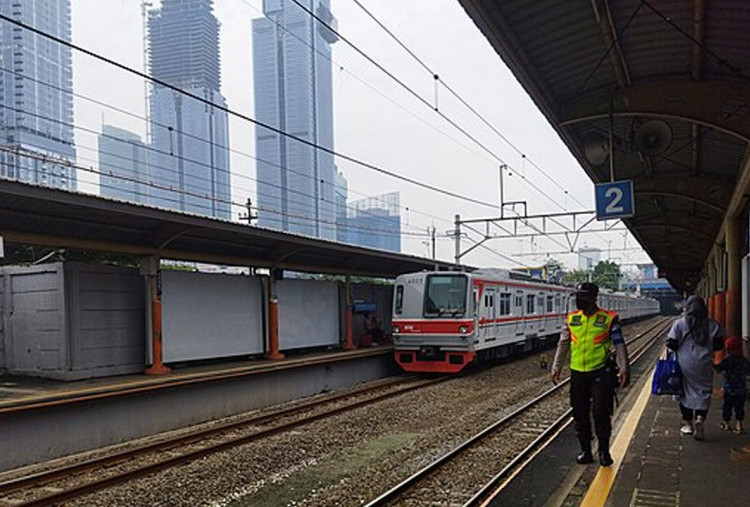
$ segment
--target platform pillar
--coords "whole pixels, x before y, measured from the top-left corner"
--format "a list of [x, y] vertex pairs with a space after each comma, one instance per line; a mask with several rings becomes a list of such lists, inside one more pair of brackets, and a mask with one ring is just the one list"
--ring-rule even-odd
[[714, 312], [715, 316], [714, 319], [722, 325], [726, 330], [725, 314], [726, 316], [726, 292], [722, 292], [715, 295], [714, 308]]
[[268, 284], [268, 350], [266, 357], [272, 360], [279, 360], [285, 358], [284, 354], [279, 351], [278, 307], [277, 290], [276, 269], [271, 269]]
[[727, 279], [726, 304], [725, 311], [726, 337], [741, 337], [742, 328], [741, 301], [741, 236], [739, 220], [736, 218], [729, 218], [726, 223]]
[[345, 350], [352, 350], [356, 348], [353, 342], [353, 313], [351, 295], [351, 278], [350, 274], [346, 274], [345, 281], [345, 324], [346, 329], [345, 332]]
[[143, 263], [142, 267], [146, 272], [148, 279], [151, 304], [151, 331], [152, 353], [152, 365], [144, 370], [145, 375], [163, 375], [170, 372], [171, 368], [167, 367], [163, 362], [162, 321], [162, 305], [161, 298], [162, 294], [161, 281], [161, 272], [158, 258], [150, 258]]

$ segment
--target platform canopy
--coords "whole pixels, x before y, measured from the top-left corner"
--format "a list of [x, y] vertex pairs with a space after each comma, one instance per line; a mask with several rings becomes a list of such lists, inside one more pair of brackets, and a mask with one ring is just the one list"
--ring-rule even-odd
[[694, 290], [713, 246], [722, 240], [725, 216], [738, 216], [745, 205], [749, 177], [748, 144], [750, 137], [750, 3], [744, 0], [458, 0], [534, 100], [595, 184], [610, 180], [609, 137], [612, 132], [614, 179], [634, 181], [635, 216], [623, 221], [677, 290]]
[[159, 256], [163, 258], [220, 264], [259, 267], [271, 267], [316, 273], [345, 274], [392, 278], [402, 273], [433, 269], [451, 269], [457, 267], [452, 264], [403, 254], [349, 245], [247, 225], [118, 201], [99, 197], [0, 179], [0, 235], [8, 242], [45, 246], [73, 248], [141, 256]]

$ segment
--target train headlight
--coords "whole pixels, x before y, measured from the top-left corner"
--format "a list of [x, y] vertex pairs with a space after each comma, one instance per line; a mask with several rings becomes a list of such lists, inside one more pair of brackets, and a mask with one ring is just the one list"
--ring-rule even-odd
[[392, 333], [397, 334], [401, 332], [400, 327], [398, 326], [392, 326]]
[[463, 334], [468, 333], [469, 329], [469, 327], [467, 326], [460, 326], [459, 328], [459, 332]]

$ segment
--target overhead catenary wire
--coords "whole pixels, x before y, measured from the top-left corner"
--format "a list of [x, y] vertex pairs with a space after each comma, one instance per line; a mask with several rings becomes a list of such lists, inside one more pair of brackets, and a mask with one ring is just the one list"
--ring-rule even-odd
[[[267, 19], [290, 36], [306, 46], [340, 70], [353, 78], [359, 83], [414, 118], [421, 123], [440, 134], [471, 153], [476, 156], [491, 164], [495, 164], [496, 160], [478, 152], [449, 134], [432, 123], [401, 104], [366, 80], [350, 70], [320, 50], [317, 46], [313, 45], [277, 21], [274, 17]], [[254, 6], [247, 0], [238, 0], [249, 8], [262, 15], [263, 11]]]
[[536, 169], [550, 181], [567, 194], [571, 195], [572, 199], [583, 207], [587, 206], [570, 193], [557, 181], [532, 160], [493, 124], [460, 94], [441, 77], [439, 73], [429, 66], [394, 33], [369, 10], [358, 0], [352, 1], [363, 11], [384, 31], [422, 67], [431, 75], [436, 82], [440, 84], [465, 107], [481, 121], [486, 126], [508, 145], [515, 152]]
[[267, 128], [280, 134], [289, 137], [318, 149], [322, 149], [328, 151], [334, 155], [348, 161], [389, 175], [408, 182], [457, 198], [494, 208], [496, 204], [483, 202], [426, 184], [396, 175], [391, 172], [345, 155], [324, 148], [276, 129], [269, 127], [254, 119], [233, 111], [227, 108], [214, 104], [209, 101], [196, 96], [130, 68], [124, 65], [106, 58], [93, 52], [59, 39], [51, 35], [16, 21], [0, 14], [0, 18], [4, 20], [57, 42], [68, 46], [78, 51], [127, 71], [158, 84], [169, 88], [197, 100], [253, 123], [263, 128]]
[[283, 136], [357, 165], [411, 184], [461, 200], [486, 207], [495, 208], [496, 204], [467, 196], [399, 174], [379, 166], [359, 159], [353, 156], [339, 152], [295, 135], [224, 106], [218, 105], [209, 100], [184, 90], [163, 80], [154, 77], [100, 54], [64, 40], [54, 35], [0, 13], [0, 19], [93, 58], [159, 85], [221, 111], [259, 126], [279, 135]]
[[[6, 109], [32, 117], [70, 127], [76, 130], [82, 131], [116, 141], [122, 141], [115, 136], [98, 132], [92, 129], [35, 113], [30, 112], [0, 103], [0, 109]], [[176, 158], [188, 163], [202, 166], [208, 169], [213, 169], [212, 166], [202, 161], [191, 159], [185, 156], [172, 154], [152, 146], [142, 145], [142, 149], [173, 158]], [[210, 200], [216, 199], [207, 194], [201, 194], [202, 187], [185, 183], [185, 187], [189, 193], [184, 195], [202, 196], [202, 199]], [[370, 216], [381, 221], [387, 220], [387, 218], [347, 205], [347, 209], [355, 211], [359, 214]], [[83, 145], [78, 145], [79, 149], [112, 155], [117, 158], [127, 158], [98, 148], [93, 148]], [[149, 162], [141, 164], [146, 167], [153, 168], [177, 174], [177, 170], [171, 170], [167, 167], [157, 165]], [[306, 197], [313, 198], [313, 195], [291, 189], [286, 189], [290, 192]], [[239, 175], [229, 172], [229, 175], [234, 175], [238, 177], [257, 182], [258, 180], [249, 176]], [[190, 178], [199, 181], [209, 182], [211, 178], [196, 176]], [[132, 183], [143, 184], [149, 180], [132, 179]], [[102, 176], [115, 177], [114, 173], [101, 171]], [[281, 185], [265, 182], [264, 184], [281, 189]], [[179, 201], [159, 195], [159, 198], [179, 203]], [[250, 192], [250, 189], [236, 186], [233, 188]], [[290, 203], [305, 205], [304, 201], [290, 201]], [[168, 192], [181, 193], [170, 186]], [[387, 230], [370, 228], [369, 230], [387, 232]], [[421, 230], [418, 226], [405, 225], [414, 229]], [[314, 217], [310, 217], [311, 223], [315, 223]], [[207, 210], [211, 210], [210, 206], [206, 206]], [[93, 159], [84, 159], [93, 162]]]
[[[516, 152], [525, 161], [535, 168], [567, 196], [569, 196], [582, 207], [587, 206], [573, 195], [532, 160], [503, 134], [483, 115], [452, 87], [447, 84], [432, 67], [427, 64], [382, 22], [358, 0], [352, 1], [362, 10], [422, 67], [434, 78], [436, 83], [442, 84], [456, 99]], [[525, 175], [515, 170], [516, 174], [526, 183], [552, 201], [563, 210], [567, 208], [558, 203], [550, 196], [527, 179]], [[565, 245], [551, 238], [547, 238], [564, 248]], [[512, 169], [510, 165], [504, 164], [507, 168]], [[601, 235], [597, 234], [600, 238], [604, 239]], [[499, 171], [503, 171], [502, 165]], [[542, 231], [538, 231], [543, 235]]]
[[[437, 114], [487, 153], [500, 164], [510, 166], [505, 160], [494, 152], [467, 130], [451, 118], [435, 107], [426, 99], [387, 69], [337, 30], [307, 7], [303, 5], [297, 0], [290, 0], [294, 3], [301, 9], [308, 13], [314, 19], [333, 33], [369, 62], [394, 81], [411, 95], [415, 97], [418, 101], [434, 110]], [[561, 209], [566, 209], [560, 203], [546, 192], [523, 175], [518, 175], [531, 187]]]
[[[84, 100], [90, 101], [93, 103], [145, 121], [146, 118], [87, 96], [68, 91], [56, 86], [25, 75], [19, 72], [14, 72], [0, 66], [0, 72], [4, 72], [27, 79], [43, 86], [47, 86], [61, 92], [66, 92]], [[226, 149], [230, 152], [297, 174], [308, 179], [318, 180], [309, 174], [278, 164], [232, 148], [228, 146], [217, 145], [195, 135], [176, 129], [171, 130], [175, 133], [179, 133], [200, 142]], [[98, 132], [92, 129], [35, 113], [30, 112], [0, 103], [0, 108], [7, 109], [46, 121], [60, 124], [95, 135], [99, 135], [117, 141], [121, 141], [117, 137]], [[207, 163], [171, 153], [159, 149], [151, 145], [142, 144], [141, 148], [148, 151], [171, 157], [212, 169], [215, 169]], [[435, 219], [450, 223], [448, 220], [428, 214], [407, 206], [401, 206], [399, 208]], [[256, 182], [260, 180], [232, 171], [219, 170], [217, 171], [238, 178]], [[169, 171], [169, 168], [144, 161], [143, 166]], [[347, 209], [363, 214], [376, 216], [347, 204]], [[371, 195], [345, 187], [352, 193], [366, 197]], [[288, 191], [309, 197], [314, 196], [289, 188]], [[78, 145], [81, 149], [102, 152], [83, 145]], [[232, 189], [251, 191], [249, 189], [233, 185]], [[154, 125], [167, 128], [170, 126], [152, 121]], [[262, 183], [278, 188], [282, 186], [267, 182]], [[210, 182], [209, 178], [193, 177], [196, 179]], [[345, 188], [333, 183], [329, 183], [335, 188]], [[419, 229], [416, 225], [404, 224], [408, 227]], [[104, 152], [119, 158], [124, 158], [120, 155]]]
[[[123, 180], [136, 183], [153, 188], [185, 195], [203, 200], [212, 200], [204, 194], [183, 190], [176, 190], [170, 187], [152, 182], [147, 182], [131, 177], [103, 172], [92, 167], [88, 167], [62, 159], [55, 158], [32, 152], [25, 151], [0, 145], [0, 151], [31, 159], [59, 164], [89, 173]], [[306, 221], [312, 221], [332, 225], [336, 225], [335, 221], [328, 220], [285, 212], [277, 209], [263, 206], [253, 206], [254, 209], [267, 211], [276, 214]], [[244, 209], [247, 209], [246, 204], [237, 202], [230, 199], [214, 198], [215, 201]], [[352, 229], [395, 234], [391, 231], [360, 226], [352, 226]], [[423, 238], [430, 237], [425, 233], [416, 233], [402, 232], [401, 235], [413, 236]], [[209, 207], [206, 205], [198, 205], [195, 207]], [[12, 167], [7, 164], [2, 164], [7, 167]], [[165, 208], [171, 211], [174, 209]]]

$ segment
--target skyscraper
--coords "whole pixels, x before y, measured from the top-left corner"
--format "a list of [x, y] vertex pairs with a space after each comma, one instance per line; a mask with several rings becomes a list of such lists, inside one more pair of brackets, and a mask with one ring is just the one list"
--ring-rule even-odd
[[[253, 20], [253, 57], [256, 118], [263, 123], [314, 144], [333, 150], [333, 116], [331, 46], [337, 39], [335, 34], [294, 3], [287, 0], [263, 0], [265, 18]], [[258, 184], [259, 225], [329, 239], [336, 239], [335, 169], [332, 155], [264, 128], [256, 127], [257, 174]], [[336, 22], [331, 12], [329, 0], [301, 0], [303, 4], [329, 25], [334, 27]]]
[[[71, 190], [76, 190], [76, 172], [72, 164], [75, 160], [73, 117], [71, 49], [67, 47], [4, 21], [0, 25], [0, 176]], [[69, 0], [0, 0], [0, 13], [66, 41], [71, 41], [71, 17]]]
[[109, 125], [102, 125], [102, 132], [98, 138], [98, 157], [100, 172], [100, 196], [119, 199], [132, 202], [143, 203], [147, 202], [147, 194], [148, 188], [144, 183], [147, 178], [148, 173], [147, 169], [146, 148], [138, 135], [129, 131]]
[[401, 251], [400, 198], [399, 192], [391, 192], [391, 193], [370, 197], [354, 201], [349, 204], [350, 214], [347, 221], [349, 243], [397, 252]]
[[[150, 163], [151, 203], [158, 206], [230, 220], [230, 184], [228, 118], [227, 113], [208, 104], [166, 87], [154, 84], [150, 98], [152, 149]], [[226, 102], [220, 91], [219, 24], [213, 13], [213, 0], [162, 0], [160, 9], [151, 11], [148, 22], [150, 75], [217, 106], [226, 107]]]
[[340, 242], [348, 242], [348, 230], [347, 226], [348, 214], [348, 209], [347, 205], [348, 197], [348, 182], [341, 172], [335, 171], [334, 176], [334, 194], [336, 230], [336, 240]]

